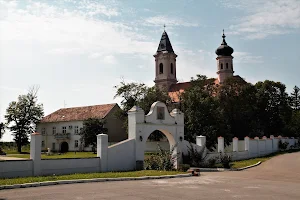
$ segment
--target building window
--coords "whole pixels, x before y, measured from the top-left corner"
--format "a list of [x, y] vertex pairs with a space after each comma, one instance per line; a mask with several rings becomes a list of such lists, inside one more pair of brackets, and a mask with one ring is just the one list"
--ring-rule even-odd
[[79, 145], [78, 144], [78, 140], [75, 140], [75, 147], [76, 149]]
[[62, 127], [62, 133], [66, 133], [66, 127], [64, 127], [66, 126]]
[[45, 147], [45, 142], [43, 140], [41, 145], [43, 146], [41, 147]]
[[74, 129], [75, 134], [79, 134], [79, 127], [77, 126], [75, 126]]
[[226, 63], [226, 69], [228, 69], [228, 63]]
[[52, 150], [55, 150], [55, 143], [52, 143]]
[[173, 71], [173, 63], [171, 63], [171, 74], [175, 73]]
[[53, 135], [57, 134], [56, 133], [56, 127], [53, 127], [52, 130]]
[[46, 131], [46, 129], [44, 128], [42, 128], [42, 135], [45, 135]]
[[163, 74], [163, 65], [164, 64], [160, 63], [159, 68], [159, 73], [162, 74]]
[[223, 63], [221, 63], [221, 69], [223, 69]]

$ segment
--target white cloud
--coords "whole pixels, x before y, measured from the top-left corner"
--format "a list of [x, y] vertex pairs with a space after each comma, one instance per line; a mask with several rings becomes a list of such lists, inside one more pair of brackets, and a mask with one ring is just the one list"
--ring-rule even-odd
[[260, 39], [265, 38], [272, 35], [278, 35], [285, 34], [296, 31], [300, 28], [300, 0], [274, 0], [270, 1], [252, 0], [251, 1], [245, 0], [223, 0], [222, 2], [226, 7], [231, 8], [236, 8], [241, 10], [246, 13], [246, 16], [236, 20], [235, 24], [230, 27], [232, 33], [238, 35], [242, 35], [249, 39]]
[[250, 53], [246, 52], [235, 52], [233, 53], [234, 61], [234, 62], [239, 63], [263, 63], [263, 59], [262, 56], [255, 56]]
[[144, 20], [146, 24], [144, 25], [157, 26], [163, 26], [164, 24], [167, 26], [177, 26], [194, 27], [198, 27], [199, 25], [199, 24], [194, 22], [190, 22], [187, 20], [182, 19], [177, 17], [171, 17], [160, 15], [161, 16], [156, 16], [147, 18]]
[[[82, 1], [80, 5], [73, 9], [64, 9], [60, 7], [56, 7], [43, 3], [29, 2], [25, 8], [20, 8], [18, 4], [8, 1], [0, 1], [1, 12], [0, 19], [0, 38], [1, 48], [5, 48], [5, 44], [11, 45], [10, 42], [15, 42], [17, 45], [19, 41], [30, 43], [33, 47], [36, 44], [44, 46], [47, 53], [60, 55], [71, 54], [84, 54], [91, 55], [98, 53], [109, 55], [120, 53], [140, 53], [147, 54], [152, 53], [151, 50], [155, 48], [153, 43], [144, 41], [145, 36], [135, 31], [130, 27], [125, 24], [107, 21], [100, 18], [94, 18], [95, 12], [99, 12], [105, 10], [103, 5], [96, 4], [98, 11], [94, 11], [94, 3], [89, 4], [90, 1]], [[114, 12], [109, 13], [105, 14], [112, 16]], [[106, 59], [111, 59], [111, 57], [106, 57]]]

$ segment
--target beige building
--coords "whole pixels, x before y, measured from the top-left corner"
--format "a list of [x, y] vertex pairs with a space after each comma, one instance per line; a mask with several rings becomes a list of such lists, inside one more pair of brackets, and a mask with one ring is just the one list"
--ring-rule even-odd
[[[83, 126], [83, 122], [89, 118], [93, 118], [104, 119], [106, 122], [104, 127], [108, 129], [109, 142], [112, 143], [119, 142], [123, 140], [127, 139], [126, 131], [123, 127], [123, 121], [119, 119], [114, 114], [121, 109], [115, 102], [114, 104], [108, 104], [89, 106], [79, 107], [63, 108], [56, 111], [44, 117], [41, 121], [37, 126], [37, 131], [42, 134], [42, 149], [46, 149], [49, 148], [53, 151], [59, 151], [63, 152], [70, 151], [77, 151], [81, 150], [82, 146], [80, 143], [80, 137], [79, 132]], [[85, 147], [84, 150], [89, 151], [91, 150], [91, 147]]]

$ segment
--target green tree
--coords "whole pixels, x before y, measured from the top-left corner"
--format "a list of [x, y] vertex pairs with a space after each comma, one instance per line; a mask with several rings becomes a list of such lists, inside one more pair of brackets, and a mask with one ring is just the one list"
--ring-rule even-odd
[[5, 130], [5, 125], [2, 121], [0, 124], [0, 140], [4, 134]]
[[258, 129], [257, 124], [256, 101], [257, 103], [256, 94], [256, 88], [252, 84], [248, 83], [247, 84], [244, 80], [233, 77], [228, 79], [219, 87], [218, 94], [220, 104], [220, 108], [222, 112], [222, 115], [226, 124], [230, 125], [230, 130], [232, 135], [240, 139], [244, 139], [245, 136], [249, 136], [251, 137], [256, 136]]
[[293, 111], [291, 120], [289, 126], [289, 130], [291, 131], [291, 135], [290, 136], [296, 137], [300, 137], [300, 110], [295, 110], [297, 111]]
[[217, 141], [217, 136], [223, 136], [227, 144], [231, 139], [229, 128], [224, 122], [220, 108], [220, 103], [216, 95], [216, 88], [214, 83], [214, 79], [209, 79], [205, 76], [197, 75], [197, 78], [191, 80], [191, 87], [184, 92], [182, 96], [182, 110], [185, 115], [185, 138], [190, 142], [195, 142], [196, 136], [203, 135], [207, 137], [207, 148], [211, 149], [215, 148]]
[[14, 141], [16, 142], [18, 148], [18, 152], [22, 153], [21, 152], [21, 147], [28, 143], [28, 138], [31, 133], [35, 131], [36, 125], [41, 119], [43, 117], [44, 113], [43, 109], [43, 105], [37, 103], [37, 97], [38, 87], [32, 87], [26, 95], [19, 95], [18, 100], [16, 101], [12, 101], [7, 108], [5, 118], [7, 122], [6, 123], [8, 128], [12, 133], [14, 137]]
[[288, 95], [286, 92], [286, 88], [284, 84], [277, 82], [266, 80], [267, 81], [255, 83], [255, 86], [257, 90], [257, 110], [259, 123], [259, 127], [262, 132], [260, 133], [267, 136], [274, 135], [282, 134], [283, 135], [288, 136], [289, 132], [287, 124], [289, 124], [292, 116], [292, 111], [289, 105]]
[[108, 130], [106, 129], [108, 128], [104, 128], [105, 121], [104, 121], [100, 119], [93, 119], [92, 118], [85, 120], [83, 123], [83, 127], [80, 132], [79, 134], [81, 137], [80, 141], [85, 146], [92, 145], [94, 152], [97, 145], [97, 135], [100, 134], [106, 134]]
[[300, 91], [299, 87], [295, 86], [294, 85], [293, 92], [292, 92], [290, 97], [291, 107], [295, 110], [299, 110], [300, 108]]

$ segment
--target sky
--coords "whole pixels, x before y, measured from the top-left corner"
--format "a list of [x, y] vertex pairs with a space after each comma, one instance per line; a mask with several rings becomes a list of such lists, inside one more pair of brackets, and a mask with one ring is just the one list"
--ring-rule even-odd
[[[216, 56], [215, 51], [222, 42], [222, 30], [225, 29], [227, 43], [235, 50], [233, 63], [235, 74], [254, 84], [259, 81], [270, 80], [279, 81], [285, 84], [289, 93], [295, 85], [300, 86], [299, 78], [300, 70], [300, 45], [300, 0], [194, 0], [77, 0], [0, 0], [0, 121], [5, 121], [4, 116], [10, 102], [17, 100], [18, 95], [25, 94], [32, 85], [39, 85], [38, 102], [44, 104], [45, 116], [63, 107], [73, 107], [112, 103], [119, 103], [120, 99], [114, 99], [115, 91], [114, 86], [119, 84], [121, 80], [145, 83], [150, 86], [154, 85], [155, 61], [153, 56], [156, 52], [165, 25], [174, 50], [177, 55], [177, 79], [181, 82], [189, 81], [191, 77], [200, 74], [216, 78]], [[7, 130], [1, 141], [11, 141], [13, 138]]]

